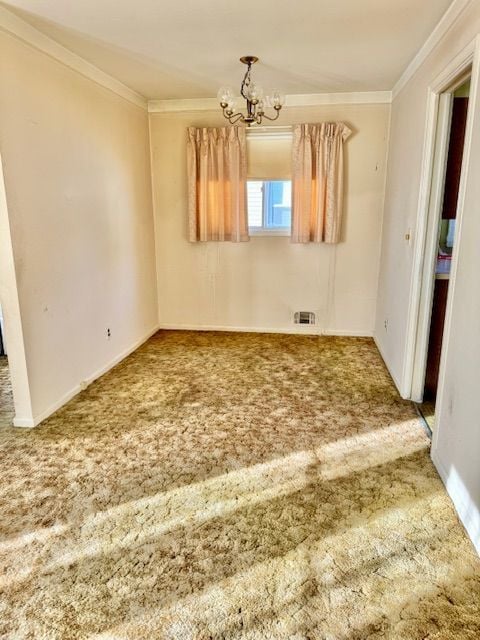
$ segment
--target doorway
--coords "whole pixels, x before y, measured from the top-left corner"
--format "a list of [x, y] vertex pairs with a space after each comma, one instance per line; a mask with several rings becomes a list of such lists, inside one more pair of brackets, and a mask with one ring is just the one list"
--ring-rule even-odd
[[13, 397], [7, 353], [4, 334], [4, 323], [2, 310], [0, 305], [0, 428], [11, 426], [14, 416], [14, 410]]
[[417, 369], [414, 373], [417, 377], [417, 406], [430, 432], [435, 431], [435, 411], [448, 296], [450, 288], [452, 258], [455, 247], [455, 235], [464, 152], [470, 89], [470, 72], [456, 81], [448, 91], [443, 92], [440, 96], [429, 213], [430, 223], [427, 232], [430, 236], [426, 243], [430, 250], [425, 251], [424, 276], [429, 284], [427, 289], [429, 297], [424, 341], [418, 345], [423, 351], [420, 362], [417, 357]]
[[8, 352], [8, 356], [0, 356], [0, 411], [3, 410], [3, 417], [0, 412], [0, 426], [33, 427], [35, 423], [32, 412], [32, 408], [19, 299], [9, 216], [1, 155], [0, 156], [0, 293], [1, 327], [2, 339], [4, 350]]

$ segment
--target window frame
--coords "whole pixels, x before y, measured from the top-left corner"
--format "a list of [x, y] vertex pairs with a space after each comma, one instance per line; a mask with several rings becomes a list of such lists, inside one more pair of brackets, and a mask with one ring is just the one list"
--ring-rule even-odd
[[[287, 237], [291, 236], [291, 219], [289, 226], [281, 227], [265, 227], [266, 218], [265, 201], [263, 188], [262, 191], [262, 227], [248, 226], [248, 231], [250, 236], [268, 236]], [[253, 182], [261, 182], [262, 184], [268, 182], [292, 182], [291, 178], [287, 179], [283, 178], [247, 178], [246, 183]], [[247, 221], [248, 219], [248, 188], [246, 185], [247, 192], [246, 196], [247, 212]]]

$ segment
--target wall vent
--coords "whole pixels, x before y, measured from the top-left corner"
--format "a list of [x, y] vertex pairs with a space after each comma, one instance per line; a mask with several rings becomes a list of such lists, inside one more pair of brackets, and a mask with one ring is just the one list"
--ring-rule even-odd
[[313, 312], [303, 311], [298, 311], [300, 312], [295, 312], [294, 317], [294, 324], [307, 324], [311, 325], [315, 324], [315, 315]]

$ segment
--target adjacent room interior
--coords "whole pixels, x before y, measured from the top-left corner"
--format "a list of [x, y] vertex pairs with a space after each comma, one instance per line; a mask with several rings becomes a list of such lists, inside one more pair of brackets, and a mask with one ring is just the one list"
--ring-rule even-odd
[[[419, 405], [419, 409], [428, 429], [433, 430], [435, 422], [435, 410], [443, 340], [454, 243], [458, 201], [464, 152], [470, 87], [470, 72], [467, 79], [463, 79], [459, 87], [452, 87], [450, 91], [442, 96], [448, 100], [447, 109], [447, 118], [439, 126], [436, 138], [436, 145], [439, 149], [434, 162], [438, 165], [433, 168], [441, 176], [438, 186], [442, 195], [437, 201], [438, 210], [430, 212], [439, 216], [432, 228], [433, 234], [439, 238], [433, 273], [434, 283], [429, 326], [425, 371], [421, 371], [421, 376], [424, 380], [423, 401]], [[424, 261], [424, 269], [429, 270], [428, 262]]]
[[8, 427], [12, 425], [14, 416], [13, 405], [13, 398], [8, 367], [8, 358], [6, 350], [6, 345], [4, 340], [3, 315], [0, 306], [0, 425], [4, 427]]
[[277, 3], [198, 2], [10, 0], [0, 4], [0, 565], [0, 637], [8, 639], [310, 639], [468, 640], [480, 637], [480, 353], [478, 263], [480, 176], [480, 6], [476, 0], [414, 0]]

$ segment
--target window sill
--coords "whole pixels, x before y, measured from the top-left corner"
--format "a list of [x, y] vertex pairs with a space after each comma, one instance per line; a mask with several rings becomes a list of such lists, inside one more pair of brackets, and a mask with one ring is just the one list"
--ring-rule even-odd
[[259, 236], [284, 237], [288, 237], [292, 234], [290, 228], [273, 229], [261, 228], [253, 227], [255, 228], [249, 227], [249, 235], [252, 237]]

